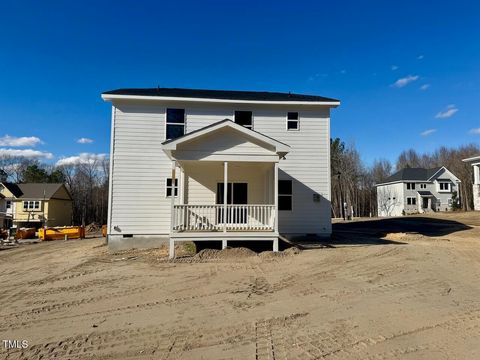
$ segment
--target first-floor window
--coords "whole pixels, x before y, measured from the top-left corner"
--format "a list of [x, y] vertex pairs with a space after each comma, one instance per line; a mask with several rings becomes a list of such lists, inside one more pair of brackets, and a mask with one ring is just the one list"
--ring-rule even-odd
[[278, 183], [278, 209], [281, 210], [292, 210], [292, 199], [293, 195], [292, 188], [292, 180], [279, 180]]
[[172, 188], [172, 178], [167, 178], [166, 181], [166, 197], [171, 197], [172, 195], [172, 189], [174, 189], [174, 196], [178, 196], [178, 178], [175, 178], [175, 184]]
[[416, 205], [416, 198], [414, 197], [407, 197], [407, 205]]
[[287, 130], [299, 130], [299, 117], [298, 112], [288, 112], [287, 115]]
[[185, 109], [173, 109], [169, 108], [171, 109], [167, 109], [166, 118], [166, 139], [174, 139], [184, 135], [185, 131]]

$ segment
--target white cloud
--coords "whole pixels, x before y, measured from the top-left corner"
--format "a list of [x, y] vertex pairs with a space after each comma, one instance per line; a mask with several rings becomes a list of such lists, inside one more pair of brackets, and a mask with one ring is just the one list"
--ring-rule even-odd
[[391, 67], [391, 71], [392, 69], [393, 71], [398, 69], [399, 67], [396, 65], [392, 65]]
[[458, 110], [454, 104], [450, 104], [452, 105], [448, 105], [446, 109], [443, 111], [438, 112], [435, 117], [436, 118], [442, 119], [449, 118], [455, 114]]
[[32, 136], [30, 137], [17, 137], [6, 135], [2, 137], [0, 137], [0, 146], [25, 147], [34, 146], [35, 146], [42, 143], [42, 141], [37, 137]]
[[424, 91], [428, 89], [430, 86], [430, 84], [422, 84], [424, 85], [420, 86], [420, 90]]
[[82, 137], [77, 140], [77, 143], [82, 144], [89, 144], [94, 142], [94, 140], [89, 138], [86, 138]]
[[36, 150], [30, 149], [16, 149], [4, 148], [0, 148], [0, 156], [11, 157], [20, 157], [32, 159], [38, 159], [42, 158], [47, 159], [51, 159], [53, 156], [53, 154], [48, 152], [44, 152]]
[[420, 135], [426, 137], [424, 136], [428, 136], [436, 132], [438, 130], [436, 129], [430, 129], [426, 130], [420, 133]]
[[323, 78], [328, 76], [328, 74], [326, 73], [317, 73], [313, 75], [308, 78], [309, 81], [313, 81], [318, 79], [322, 77], [323, 77]]
[[418, 58], [416, 59], [420, 60], [424, 59], [424, 55], [422, 54], [416, 57]]
[[480, 128], [474, 128], [470, 130], [469, 129], [469, 134], [476, 135], [480, 135]]
[[76, 156], [64, 157], [57, 161], [56, 166], [70, 165], [87, 164], [92, 164], [96, 161], [100, 161], [106, 158], [107, 156], [106, 154], [80, 153], [80, 154]]
[[401, 88], [405, 86], [414, 81], [418, 80], [419, 76], [417, 75], [409, 75], [405, 77], [398, 79], [392, 86], [399, 88]]

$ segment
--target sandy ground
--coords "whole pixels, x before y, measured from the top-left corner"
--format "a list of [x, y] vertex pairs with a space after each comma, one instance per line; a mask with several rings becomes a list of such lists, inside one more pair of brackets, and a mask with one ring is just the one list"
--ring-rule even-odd
[[362, 221], [335, 225], [336, 235], [324, 248], [296, 252], [290, 249], [278, 255], [267, 253], [257, 254], [241, 249], [220, 252], [206, 251], [194, 257], [184, 257], [175, 262], [165, 261], [166, 250], [138, 251], [109, 254], [100, 239], [61, 241], [27, 245], [0, 252], [0, 339], [28, 340], [28, 349], [6, 351], [0, 343], [0, 358], [123, 359], [467, 359], [480, 359], [480, 213], [454, 217], [410, 217], [396, 221]]

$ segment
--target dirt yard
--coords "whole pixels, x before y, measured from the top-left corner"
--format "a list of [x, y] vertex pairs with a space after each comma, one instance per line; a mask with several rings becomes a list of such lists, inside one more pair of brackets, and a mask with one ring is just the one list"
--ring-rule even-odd
[[183, 257], [175, 262], [166, 261], [166, 249], [109, 254], [101, 239], [59, 241], [28, 245], [0, 252], [0, 340], [28, 340], [28, 348], [6, 350], [2, 341], [0, 358], [53, 359], [364, 359], [480, 359], [480, 213], [351, 222], [334, 224], [335, 236], [321, 248], [299, 251], [290, 249], [276, 255], [267, 252], [258, 255], [246, 249], [233, 249], [221, 252], [205, 250], [195, 257]]

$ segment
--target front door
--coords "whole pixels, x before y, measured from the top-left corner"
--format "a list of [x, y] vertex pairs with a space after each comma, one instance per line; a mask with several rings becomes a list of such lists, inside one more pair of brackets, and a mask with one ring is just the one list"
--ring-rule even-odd
[[428, 207], [428, 199], [427, 197], [423, 197], [422, 200], [422, 207], [423, 209], [427, 209]]
[[[232, 205], [240, 205], [248, 203], [248, 183], [227, 183], [227, 204]], [[227, 214], [227, 223], [246, 223], [247, 219], [247, 212], [245, 208], [243, 209], [239, 207], [229, 207], [230, 209]], [[224, 183], [217, 183], [217, 189], [216, 204], [224, 204]], [[220, 207], [217, 218], [219, 223], [223, 223], [223, 213], [224, 209]]]

